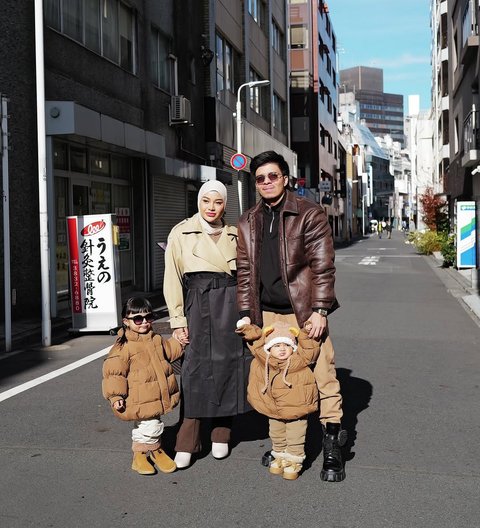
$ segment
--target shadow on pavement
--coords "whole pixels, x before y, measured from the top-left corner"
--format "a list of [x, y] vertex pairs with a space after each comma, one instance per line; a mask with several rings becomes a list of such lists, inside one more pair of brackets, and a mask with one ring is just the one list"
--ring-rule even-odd
[[342, 422], [343, 428], [347, 430], [348, 434], [348, 438], [346, 444], [343, 449], [344, 460], [347, 462], [353, 459], [355, 455], [353, 449], [357, 436], [356, 426], [358, 422], [358, 415], [364, 410], [368, 408], [373, 392], [373, 387], [369, 382], [363, 379], [351, 376], [352, 370], [343, 368], [337, 368], [336, 373], [341, 386], [341, 390], [343, 399], [343, 417]]

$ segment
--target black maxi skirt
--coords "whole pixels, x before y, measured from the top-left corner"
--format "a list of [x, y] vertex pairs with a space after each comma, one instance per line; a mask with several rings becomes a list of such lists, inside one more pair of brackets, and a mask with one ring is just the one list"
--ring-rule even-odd
[[202, 272], [186, 274], [184, 278], [185, 314], [187, 318], [190, 342], [185, 351], [181, 374], [184, 417], [189, 418], [207, 418], [233, 416], [252, 410], [246, 399], [246, 389], [252, 356], [240, 337], [235, 333], [236, 323], [239, 317], [236, 298], [236, 277], [223, 273]]

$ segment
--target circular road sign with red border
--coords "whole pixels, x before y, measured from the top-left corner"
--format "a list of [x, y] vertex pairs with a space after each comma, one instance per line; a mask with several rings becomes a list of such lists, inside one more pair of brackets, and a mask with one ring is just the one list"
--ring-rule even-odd
[[239, 171], [244, 169], [245, 168], [247, 164], [247, 160], [246, 156], [240, 153], [235, 153], [231, 158], [230, 162], [232, 167], [233, 168]]

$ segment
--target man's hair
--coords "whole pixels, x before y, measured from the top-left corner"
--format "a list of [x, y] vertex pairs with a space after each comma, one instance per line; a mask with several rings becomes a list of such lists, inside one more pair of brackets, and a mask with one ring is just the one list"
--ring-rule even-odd
[[259, 167], [268, 163], [277, 163], [283, 175], [289, 175], [289, 166], [282, 155], [274, 151], [266, 151], [261, 153], [254, 157], [250, 163], [250, 171], [252, 176], [255, 177], [256, 172]]

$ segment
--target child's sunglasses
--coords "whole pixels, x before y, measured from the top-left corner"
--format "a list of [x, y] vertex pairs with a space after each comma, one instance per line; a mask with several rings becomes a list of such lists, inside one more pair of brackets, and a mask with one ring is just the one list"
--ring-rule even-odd
[[145, 315], [136, 315], [131, 317], [127, 317], [128, 320], [132, 320], [136, 326], [141, 325], [145, 320], [147, 323], [151, 323], [155, 320], [155, 316], [153, 313], [149, 313]]

